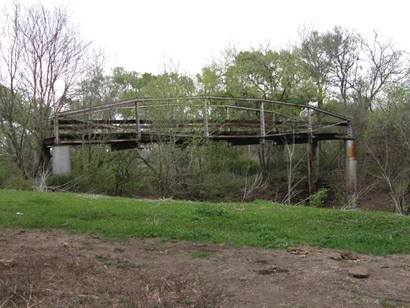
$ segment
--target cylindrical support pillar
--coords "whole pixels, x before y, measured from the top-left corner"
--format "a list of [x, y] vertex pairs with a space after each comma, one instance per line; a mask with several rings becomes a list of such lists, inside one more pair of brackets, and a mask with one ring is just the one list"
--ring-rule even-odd
[[71, 172], [71, 168], [70, 147], [68, 146], [53, 146], [51, 152], [52, 150], [52, 171], [54, 175], [62, 175], [67, 174]]
[[319, 183], [319, 149], [318, 142], [314, 140], [312, 140], [307, 144], [308, 160], [308, 178], [309, 194], [313, 194], [313, 193], [317, 192]]
[[357, 166], [356, 153], [355, 140], [351, 139], [347, 140], [346, 141], [346, 182], [347, 192], [355, 197], [356, 197], [357, 191]]
[[319, 188], [319, 148], [318, 141], [314, 140], [313, 131], [313, 120], [312, 116], [313, 112], [309, 107], [307, 110], [308, 120], [307, 127], [310, 133], [309, 140], [307, 145], [308, 159], [308, 181], [309, 195], [313, 194], [317, 192]]

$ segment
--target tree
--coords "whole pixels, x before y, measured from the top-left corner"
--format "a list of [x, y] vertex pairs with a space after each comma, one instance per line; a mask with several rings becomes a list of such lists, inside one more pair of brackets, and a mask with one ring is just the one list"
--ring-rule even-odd
[[[82, 71], [82, 62], [89, 45], [81, 40], [78, 33], [69, 22], [67, 12], [60, 8], [50, 10], [39, 4], [23, 8], [16, 4], [11, 15], [7, 17], [7, 21], [4, 25], [4, 39], [0, 49], [1, 60], [0, 67], [3, 73], [1, 83], [9, 89], [10, 93], [2, 102], [4, 113], [0, 114], [0, 118], [9, 125], [21, 125], [25, 132], [30, 135], [33, 148], [32, 157], [33, 157], [32, 174], [36, 177], [43, 169], [48, 168], [48, 156], [43, 144], [43, 140], [50, 135], [50, 115], [67, 107], [73, 92], [77, 77]], [[17, 113], [12, 112], [7, 114], [9, 110], [17, 107], [17, 100], [18, 93], [23, 103], [25, 112], [29, 115], [28, 120], [21, 123], [16, 117]], [[20, 169], [23, 169], [22, 165], [20, 162]]]
[[22, 100], [22, 96], [13, 89], [12, 90], [0, 85], [0, 150], [1, 156], [9, 161], [14, 162], [20, 171], [22, 176], [26, 179], [29, 177], [28, 166], [25, 153], [30, 144], [30, 135], [26, 129], [28, 123], [30, 119], [28, 110]]
[[315, 98], [318, 102], [318, 107], [323, 108], [323, 103], [330, 85], [330, 76], [332, 60], [326, 49], [326, 41], [325, 36], [316, 31], [311, 31], [303, 34], [301, 45], [299, 49], [299, 58], [306, 77], [312, 80], [316, 89], [316, 93]]
[[327, 53], [330, 60], [330, 84], [337, 89], [337, 95], [346, 108], [349, 101], [351, 90], [352, 89], [351, 82], [353, 75], [357, 68], [359, 61], [360, 46], [362, 42], [362, 38], [357, 34], [344, 29], [340, 27], [335, 27], [333, 30], [324, 34], [324, 48]]
[[404, 154], [410, 152], [410, 126], [409, 122], [410, 114], [410, 107], [409, 86], [404, 84], [391, 88], [383, 105], [379, 105], [377, 109], [371, 114], [368, 121], [364, 139], [367, 150], [371, 157], [373, 162], [372, 167], [369, 172], [372, 176], [381, 179], [385, 184], [388, 190], [396, 212], [403, 214], [410, 214], [410, 161], [409, 156]]
[[207, 95], [215, 96], [224, 95], [224, 85], [222, 80], [223, 76], [216, 65], [212, 65], [203, 68], [201, 74], [197, 74], [197, 79], [200, 93]]
[[363, 45], [364, 63], [357, 68], [355, 74], [354, 79], [349, 82], [355, 93], [357, 101], [362, 108], [362, 109], [371, 111], [373, 108], [373, 103], [392, 83], [400, 81], [405, 75], [407, 71], [407, 67], [402, 63], [404, 52], [399, 50], [396, 50], [390, 42], [386, 42], [381, 40], [379, 35], [375, 32], [372, 42], [364, 41]]

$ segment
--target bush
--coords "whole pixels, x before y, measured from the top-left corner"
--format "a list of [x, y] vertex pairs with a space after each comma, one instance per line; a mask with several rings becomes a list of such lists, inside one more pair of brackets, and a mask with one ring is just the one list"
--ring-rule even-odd
[[202, 206], [202, 207], [197, 208], [196, 212], [198, 216], [217, 217], [228, 217], [229, 215], [228, 211], [225, 209], [221, 207]]
[[237, 175], [241, 175], [243, 176], [250, 175], [254, 175], [258, 173], [260, 168], [259, 164], [257, 161], [248, 159], [234, 159], [229, 161], [228, 160], [229, 171]]
[[78, 179], [74, 174], [71, 173], [67, 175], [52, 175], [48, 177], [47, 182], [47, 186], [53, 189], [58, 190], [63, 190], [67, 189], [75, 191], [77, 191], [77, 184], [79, 180]]
[[328, 195], [328, 189], [324, 188], [321, 188], [314, 194], [310, 197], [308, 205], [311, 207], [324, 207], [326, 199], [327, 199]]
[[33, 188], [33, 183], [31, 179], [25, 179], [22, 177], [17, 175], [13, 175], [15, 176], [12, 176], [3, 182], [1, 186], [4, 188], [11, 188], [19, 190], [23, 189], [24, 190], [29, 190]]
[[217, 201], [241, 200], [242, 196], [241, 190], [240, 190], [243, 184], [243, 180], [240, 176], [235, 176], [231, 173], [225, 172], [218, 173], [208, 173], [201, 175], [198, 179], [198, 184], [195, 190], [195, 199], [204, 200], [210, 200]]

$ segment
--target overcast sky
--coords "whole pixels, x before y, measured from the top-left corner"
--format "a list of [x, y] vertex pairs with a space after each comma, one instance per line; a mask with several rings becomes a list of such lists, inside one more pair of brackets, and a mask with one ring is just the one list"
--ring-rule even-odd
[[[84, 39], [92, 41], [95, 48], [103, 50], [106, 55], [106, 69], [116, 66], [122, 66], [129, 70], [158, 73], [163, 70], [165, 64], [171, 63], [181, 71], [192, 74], [199, 72], [202, 67], [220, 57], [223, 49], [230, 45], [242, 49], [268, 45], [274, 48], [292, 46], [297, 40], [300, 29], [305, 26], [321, 30], [327, 30], [340, 25], [369, 36], [375, 30], [392, 41], [398, 48], [410, 50], [410, 0], [381, 1], [377, 0], [291, 0], [270, 1], [266, 0], [136, 0], [42, 0], [46, 6], [61, 5], [66, 7], [70, 13], [73, 22], [78, 25]], [[15, 0], [0, 0], [8, 6]], [[25, 0], [19, 2], [26, 3], [38, 2], [37, 0]]]

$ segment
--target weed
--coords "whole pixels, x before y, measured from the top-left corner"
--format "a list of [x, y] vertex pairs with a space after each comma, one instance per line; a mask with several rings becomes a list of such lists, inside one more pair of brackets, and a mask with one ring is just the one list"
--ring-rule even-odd
[[215, 217], [228, 217], [230, 216], [228, 212], [228, 211], [221, 207], [201, 206], [196, 210], [196, 214], [200, 216]]
[[190, 253], [191, 257], [195, 259], [200, 258], [208, 258], [211, 254], [210, 252], [202, 251], [194, 251]]

